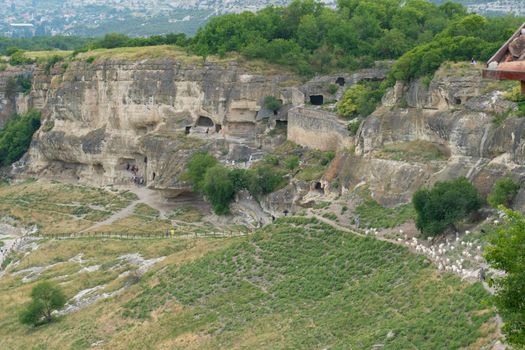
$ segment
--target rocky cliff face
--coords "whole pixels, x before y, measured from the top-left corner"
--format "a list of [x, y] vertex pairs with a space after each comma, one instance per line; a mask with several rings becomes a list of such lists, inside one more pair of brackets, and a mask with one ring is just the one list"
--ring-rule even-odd
[[24, 113], [27, 111], [29, 103], [29, 97], [23, 93], [19, 82], [21, 78], [24, 78], [30, 80], [32, 76], [32, 67], [28, 66], [29, 67], [9, 67], [0, 73], [0, 128], [4, 126], [5, 122], [15, 113]]
[[[179, 179], [189, 155], [199, 149], [206, 149], [229, 161], [241, 161], [262, 152], [264, 147], [260, 137], [266, 130], [273, 113], [263, 108], [264, 96], [279, 96], [286, 105], [295, 97], [287, 83], [293, 77], [285, 74], [253, 75], [234, 62], [227, 64], [185, 64], [171, 60], [128, 61], [99, 60], [92, 64], [84, 62], [72, 62], [64, 73], [58, 69], [50, 74], [35, 68], [31, 104], [43, 110], [43, 127], [36, 135], [27, 160], [27, 172], [42, 175], [75, 177], [82, 181], [98, 184], [126, 184], [134, 177], [153, 188], [165, 190], [176, 194], [188, 187]], [[132, 173], [133, 167], [139, 170]]]
[[[35, 107], [43, 111], [43, 125], [35, 137], [29, 153], [23, 160], [25, 173], [53, 178], [66, 177], [98, 185], [115, 184], [131, 184], [133, 178], [171, 197], [190, 189], [181, 178], [188, 157], [198, 149], [209, 150], [225, 163], [247, 166], [285, 140], [283, 136], [271, 136], [270, 129], [277, 124], [290, 122], [288, 133], [310, 147], [321, 149], [339, 149], [339, 155], [320, 183], [325, 196], [332, 196], [353, 190], [357, 186], [368, 185], [374, 198], [386, 206], [409, 201], [415, 189], [438, 181], [463, 176], [470, 178], [483, 193], [487, 193], [497, 178], [509, 174], [519, 179], [525, 177], [525, 144], [523, 134], [525, 119], [508, 118], [496, 126], [494, 116], [516, 108], [515, 104], [504, 99], [502, 90], [509, 86], [482, 79], [478, 68], [467, 65], [455, 65], [442, 68], [428, 85], [421, 81], [406, 85], [398, 84], [385, 95], [382, 105], [363, 123], [356, 137], [345, 136], [345, 126], [336, 120], [322, 120], [316, 130], [315, 118], [324, 118], [318, 106], [309, 106], [322, 100], [333, 101], [339, 97], [328, 95], [329, 84], [344, 86], [337, 94], [362, 79], [381, 79], [386, 75], [384, 70], [376, 69], [349, 76], [320, 77], [304, 84], [288, 73], [255, 73], [238, 63], [185, 63], [172, 59], [133, 61], [100, 59], [91, 64], [79, 61], [70, 63], [67, 69], [56, 68], [49, 74], [37, 67], [33, 69], [33, 86], [30, 95], [3, 104], [11, 109]], [[262, 202], [268, 211], [275, 212], [309, 198], [308, 189], [319, 187], [317, 184], [293, 184], [269, 197]], [[263, 98], [272, 95], [282, 100], [284, 107], [277, 115], [264, 108]], [[521, 191], [516, 202], [525, 204], [525, 191]], [[330, 187], [335, 180], [339, 186]]]
[[[392, 205], [409, 200], [413, 192], [423, 185], [429, 185], [437, 181], [466, 176], [474, 182], [482, 193], [488, 193], [497, 178], [509, 174], [519, 179], [525, 177], [524, 141], [525, 119], [509, 118], [497, 125], [492, 121], [496, 115], [516, 108], [515, 104], [504, 99], [500, 84], [481, 79], [479, 69], [466, 65], [451, 66], [439, 70], [427, 88], [421, 81], [406, 85], [398, 84], [386, 94], [381, 107], [372, 114], [363, 124], [356, 145], [356, 154], [339, 164], [341, 174], [348, 189], [364, 181], [368, 184], [375, 198], [383, 204]], [[419, 157], [428, 148], [435, 149], [435, 157]]]

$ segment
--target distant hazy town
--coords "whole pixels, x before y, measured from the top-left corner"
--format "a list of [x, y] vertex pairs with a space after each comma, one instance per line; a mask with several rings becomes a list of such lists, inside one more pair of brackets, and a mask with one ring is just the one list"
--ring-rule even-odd
[[[0, 22], [0, 35], [10, 37], [28, 37], [42, 35], [73, 35], [98, 36], [108, 32], [117, 31], [133, 36], [142, 36], [175, 32], [193, 33], [212, 16], [231, 12], [254, 11], [271, 4], [278, 5], [285, 5], [290, 0], [6, 0], [4, 6], [0, 6], [0, 15], [4, 20]], [[477, 12], [487, 15], [499, 15], [506, 14], [525, 15], [525, 0], [457, 0], [468, 7], [470, 11]], [[335, 5], [336, 0], [325, 0], [326, 4]], [[444, 0], [430, 0], [438, 4]]]

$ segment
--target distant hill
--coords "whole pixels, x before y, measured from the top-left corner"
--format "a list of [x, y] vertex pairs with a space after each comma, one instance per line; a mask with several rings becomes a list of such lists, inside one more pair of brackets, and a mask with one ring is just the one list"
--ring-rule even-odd
[[[466, 6], [470, 10], [468, 11], [479, 13], [485, 15], [491, 16], [512, 15], [521, 16], [525, 15], [525, 1], [521, 0], [452, 0], [455, 2], [460, 3]], [[431, 2], [439, 4], [447, 1], [445, 0], [430, 0]]]

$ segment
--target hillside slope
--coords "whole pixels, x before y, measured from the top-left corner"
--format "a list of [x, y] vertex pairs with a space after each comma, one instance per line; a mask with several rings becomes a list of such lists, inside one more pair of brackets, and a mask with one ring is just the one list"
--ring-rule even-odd
[[[92, 250], [99, 242], [83, 240], [44, 242], [39, 250], [22, 258], [19, 265], [8, 269], [9, 276], [0, 280], [0, 302], [8, 306], [0, 318], [0, 347], [12, 349], [250, 349], [281, 349], [290, 348], [313, 349], [371, 349], [374, 345], [387, 349], [456, 349], [463, 348], [478, 349], [495, 341], [496, 328], [491, 320], [493, 312], [481, 304], [486, 295], [480, 284], [466, 284], [450, 274], [437, 274], [425, 259], [414, 255], [402, 247], [338, 231], [315, 220], [297, 217], [280, 220], [246, 238], [207, 241], [195, 240], [178, 242], [166, 240], [152, 243], [106, 241], [104, 251]], [[55, 323], [33, 330], [17, 324], [16, 315], [26, 298], [31, 285], [46, 277], [63, 284], [70, 299], [86, 288], [103, 287], [94, 294], [121, 290], [118, 294], [65, 316]], [[109, 283], [107, 279], [126, 270], [126, 266], [118, 263], [124, 253], [141, 252], [147, 260], [165, 256], [134, 284], [128, 278]], [[111, 276], [95, 271], [88, 272], [77, 267], [79, 252], [84, 252], [84, 265], [101, 265]], [[25, 279], [27, 267], [56, 263], [35, 278]]]

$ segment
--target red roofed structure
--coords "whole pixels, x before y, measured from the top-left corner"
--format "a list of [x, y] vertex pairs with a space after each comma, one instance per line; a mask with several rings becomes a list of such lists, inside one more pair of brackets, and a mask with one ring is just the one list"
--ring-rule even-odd
[[487, 68], [483, 70], [483, 78], [503, 80], [516, 80], [521, 81], [521, 85], [522, 93], [525, 93], [525, 22], [514, 34], [496, 53], [487, 63]]

